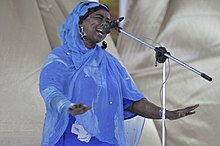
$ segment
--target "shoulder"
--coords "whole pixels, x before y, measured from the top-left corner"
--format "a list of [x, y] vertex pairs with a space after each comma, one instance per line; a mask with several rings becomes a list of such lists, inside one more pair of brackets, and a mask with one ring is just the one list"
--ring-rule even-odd
[[117, 66], [124, 68], [121, 61], [118, 59], [113, 55], [107, 51], [106, 52], [108, 55], [107, 54], [108, 58], [109, 59], [114, 62]]
[[53, 54], [60, 57], [60, 58], [64, 58], [68, 56], [69, 54], [69, 53], [68, 49], [63, 46], [59, 46], [55, 48], [51, 51], [50, 55], [51, 54]]
[[109, 59], [115, 62], [119, 63], [118, 59], [113, 55], [107, 51], [105, 50], [104, 50], [107, 57]]
[[118, 70], [120, 73], [124, 73], [126, 69], [125, 68], [119, 59], [118, 59], [113, 55], [107, 51], [105, 51], [106, 53], [107, 59], [110, 64], [114, 66], [114, 68]]
[[69, 62], [71, 58], [70, 53], [70, 51], [68, 50], [69, 49], [64, 46], [59, 46], [55, 48], [51, 51], [50, 55], [51, 54], [52, 54], [58, 57], [62, 60], [66, 62]]
[[55, 48], [49, 53], [46, 60], [44, 66], [45, 67], [50, 64], [53, 63], [57, 63], [62, 64], [67, 67], [68, 67], [71, 61], [69, 51], [68, 53], [68, 49], [67, 49], [62, 46], [59, 46]]

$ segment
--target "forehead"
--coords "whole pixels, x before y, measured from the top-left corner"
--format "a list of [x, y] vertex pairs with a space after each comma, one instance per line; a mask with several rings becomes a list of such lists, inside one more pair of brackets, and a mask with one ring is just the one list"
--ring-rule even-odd
[[98, 15], [105, 17], [108, 17], [106, 18], [110, 19], [110, 13], [104, 9], [100, 9], [90, 14], [89, 17], [90, 17]]

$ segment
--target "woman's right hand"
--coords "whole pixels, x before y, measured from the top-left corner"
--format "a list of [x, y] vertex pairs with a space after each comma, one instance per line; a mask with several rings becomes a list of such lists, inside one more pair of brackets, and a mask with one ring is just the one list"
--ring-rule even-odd
[[73, 105], [69, 108], [68, 112], [73, 116], [79, 115], [84, 113], [91, 109], [93, 107], [91, 106], [86, 106], [82, 103], [77, 103]]

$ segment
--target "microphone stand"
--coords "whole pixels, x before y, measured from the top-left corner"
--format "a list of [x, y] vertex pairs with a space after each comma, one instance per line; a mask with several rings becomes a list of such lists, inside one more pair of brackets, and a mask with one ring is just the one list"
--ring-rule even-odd
[[[205, 74], [190, 66], [176, 58], [172, 56], [171, 55], [169, 52], [167, 52], [166, 48], [162, 47], [156, 47], [150, 44], [145, 42], [134, 36], [125, 31], [120, 27], [118, 26], [118, 22], [114, 27], [118, 32], [123, 34], [137, 41], [151, 49], [155, 51], [156, 53], [156, 61], [160, 63], [163, 63], [163, 68], [162, 83], [163, 81], [162, 85], [163, 89], [162, 87], [162, 146], [164, 146], [166, 145], [165, 132], [166, 132], [165, 125], [165, 121], [166, 115], [165, 117], [166, 107], [166, 87], [165, 83], [166, 79], [166, 73], [165, 75], [166, 69], [166, 67], [165, 62], [167, 58], [168, 58], [179, 64], [198, 75], [209, 81], [212, 81], [212, 78]], [[121, 21], [125, 18], [122, 17], [118, 19]]]

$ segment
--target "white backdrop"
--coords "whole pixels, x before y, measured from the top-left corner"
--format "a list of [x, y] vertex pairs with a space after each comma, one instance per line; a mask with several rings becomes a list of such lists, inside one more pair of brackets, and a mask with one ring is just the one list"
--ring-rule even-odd
[[[220, 129], [220, 118], [218, 117], [220, 109], [220, 83], [220, 69], [219, 65], [220, 57], [220, 1], [216, 0], [164, 0], [139, 0], [137, 1], [128, 1], [132, 3], [127, 14], [127, 22], [124, 26], [124, 30], [154, 45], [159, 46], [146, 39], [150, 38], [164, 46], [170, 51], [172, 55], [201, 71], [213, 77], [213, 81], [209, 82], [198, 76], [181, 66], [170, 60], [170, 74], [167, 83], [167, 109], [173, 109], [182, 108], [190, 105], [201, 104], [195, 115], [174, 121], [167, 120], [167, 146], [215, 146], [219, 145]], [[153, 51], [125, 36], [121, 34], [119, 43], [117, 47], [122, 60], [142, 92], [152, 101], [160, 105], [159, 91], [161, 86], [162, 78], [162, 64], [155, 68], [154, 66], [155, 62], [154, 51]], [[147, 138], [144, 134], [150, 135], [152, 133], [149, 129], [148, 124], [145, 124], [144, 133], [141, 139], [140, 146], [155, 145], [151, 140]], [[161, 136], [161, 123], [155, 120], [154, 125], [158, 131], [158, 135]]]

